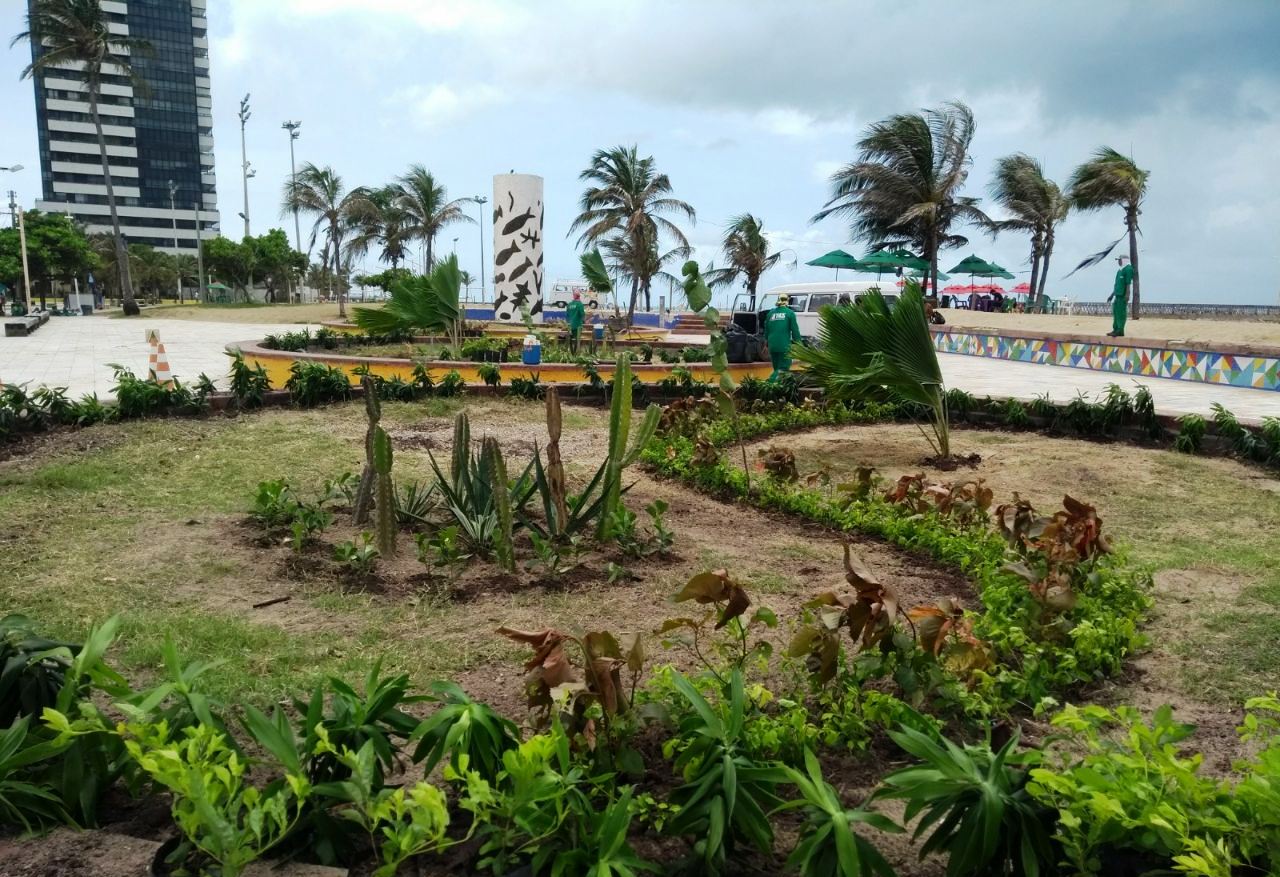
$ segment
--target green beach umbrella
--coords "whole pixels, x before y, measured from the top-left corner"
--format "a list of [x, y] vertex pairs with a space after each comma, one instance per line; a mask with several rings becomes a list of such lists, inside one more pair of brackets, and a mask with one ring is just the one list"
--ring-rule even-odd
[[903, 249], [898, 248], [873, 252], [858, 262], [859, 266], [857, 270], [867, 273], [875, 273], [879, 276], [884, 273], [895, 271], [900, 268], [924, 271], [930, 267], [928, 262]]
[[838, 273], [841, 268], [857, 270], [860, 262], [853, 256], [840, 249], [829, 252], [806, 263], [806, 265], [821, 267], [834, 268], [838, 280]]
[[973, 277], [984, 277], [988, 278], [997, 277], [1005, 279], [1014, 279], [1014, 275], [995, 263], [989, 262], [971, 254], [948, 271], [952, 274], [967, 274]]

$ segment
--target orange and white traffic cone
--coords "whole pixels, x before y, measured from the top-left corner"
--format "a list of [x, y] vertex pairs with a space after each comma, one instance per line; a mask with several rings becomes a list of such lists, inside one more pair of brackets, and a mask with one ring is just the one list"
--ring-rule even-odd
[[158, 333], [153, 331], [148, 334], [148, 339], [152, 347], [149, 357], [149, 379], [164, 387], [170, 387], [174, 381], [163, 343], [159, 340]]

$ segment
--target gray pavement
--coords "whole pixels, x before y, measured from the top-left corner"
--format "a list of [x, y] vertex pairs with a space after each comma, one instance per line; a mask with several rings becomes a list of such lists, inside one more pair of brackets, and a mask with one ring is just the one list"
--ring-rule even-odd
[[122, 319], [96, 316], [92, 317], [55, 317], [33, 335], [23, 338], [0, 337], [0, 381], [7, 383], [29, 383], [32, 389], [40, 385], [66, 388], [72, 398], [91, 392], [104, 399], [110, 396], [114, 380], [109, 363], [121, 364], [142, 377], [147, 373], [150, 349], [145, 337], [148, 331], [156, 330], [165, 346], [172, 373], [183, 383], [194, 381], [203, 371], [225, 388], [229, 361], [223, 350], [228, 343], [263, 337], [267, 334], [302, 330], [302, 325], [201, 322], [158, 318]]
[[[142, 376], [147, 371], [149, 350], [144, 333], [153, 329], [161, 334], [174, 375], [184, 382], [193, 381], [202, 371], [225, 387], [228, 360], [223, 352], [226, 344], [304, 328], [300, 325], [199, 322], [158, 318], [136, 320], [95, 317], [55, 318], [29, 338], [0, 338], [0, 382], [65, 387], [74, 398], [91, 391], [106, 399], [113, 385], [110, 363], [120, 363]], [[1057, 366], [1041, 365], [959, 355], [939, 354], [947, 386], [961, 388], [973, 394], [1027, 398], [1046, 393], [1056, 401], [1068, 401], [1081, 392], [1094, 395], [1113, 382], [1132, 390], [1134, 379], [1125, 375]], [[1266, 416], [1280, 416], [1280, 392], [1248, 389], [1158, 378], [1139, 378], [1151, 391], [1161, 413], [1211, 413], [1211, 404], [1218, 401], [1241, 418], [1257, 421]], [[706, 343], [706, 336], [690, 337], [689, 344]]]

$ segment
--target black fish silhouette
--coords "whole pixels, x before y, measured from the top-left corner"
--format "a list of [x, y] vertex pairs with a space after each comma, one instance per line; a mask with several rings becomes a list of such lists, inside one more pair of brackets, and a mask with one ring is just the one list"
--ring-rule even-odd
[[514, 193], [510, 191], [508, 192], [509, 198], [509, 204], [508, 211], [514, 210], [515, 203], [514, 200]]
[[534, 267], [531, 259], [526, 257], [525, 262], [511, 271], [508, 280], [513, 282], [527, 271]]
[[520, 250], [520, 246], [517, 242], [513, 242], [510, 246], [495, 255], [495, 264], [499, 266], [503, 265], [514, 256], [519, 254]]
[[500, 273], [495, 275], [493, 279], [495, 284], [500, 284], [505, 282], [506, 278], [505, 274]]
[[530, 315], [541, 313], [543, 309], [543, 299], [540, 298], [535, 301], [534, 305], [530, 309]]
[[506, 235], [511, 234], [522, 228], [530, 220], [534, 217], [534, 212], [532, 206], [523, 213], [515, 216], [506, 223], [502, 229], [502, 234]]

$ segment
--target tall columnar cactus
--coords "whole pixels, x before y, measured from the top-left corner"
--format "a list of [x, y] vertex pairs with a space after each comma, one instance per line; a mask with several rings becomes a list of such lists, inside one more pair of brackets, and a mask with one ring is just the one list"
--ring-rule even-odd
[[471, 457], [469, 420], [465, 411], [456, 415], [453, 440], [450, 478], [455, 489], [461, 488], [463, 481], [469, 478]]
[[623, 354], [618, 357], [614, 374], [607, 463], [604, 491], [604, 499], [596, 538], [608, 538], [610, 525], [621, 503], [622, 488], [621, 483], [623, 470], [635, 462], [656, 431], [660, 414], [659, 405], [650, 404], [638, 431], [628, 445], [632, 410], [632, 377], [629, 354]]
[[358, 526], [367, 522], [373, 498], [374, 476], [374, 436], [379, 427], [381, 412], [380, 400], [378, 395], [376, 379], [370, 375], [366, 375], [361, 379], [368, 422], [365, 440], [366, 458], [356, 496], [353, 511], [354, 521]]
[[562, 525], [569, 517], [565, 473], [559, 445], [562, 428], [562, 420], [561, 407], [557, 388], [553, 386], [547, 389], [546, 398], [546, 416], [549, 439], [546, 451], [547, 455], [547, 479], [556, 516]]
[[482, 468], [490, 473], [493, 506], [497, 522], [493, 540], [496, 559], [501, 567], [510, 572], [515, 571], [515, 561], [513, 539], [513, 514], [506, 466], [497, 441], [491, 437], [486, 437], [483, 441], [481, 450]]
[[395, 511], [395, 501], [392, 477], [393, 452], [389, 436], [381, 427], [377, 427], [373, 441], [373, 465], [375, 473], [376, 499], [375, 503], [377, 547], [383, 556], [390, 556], [396, 554], [397, 521]]

